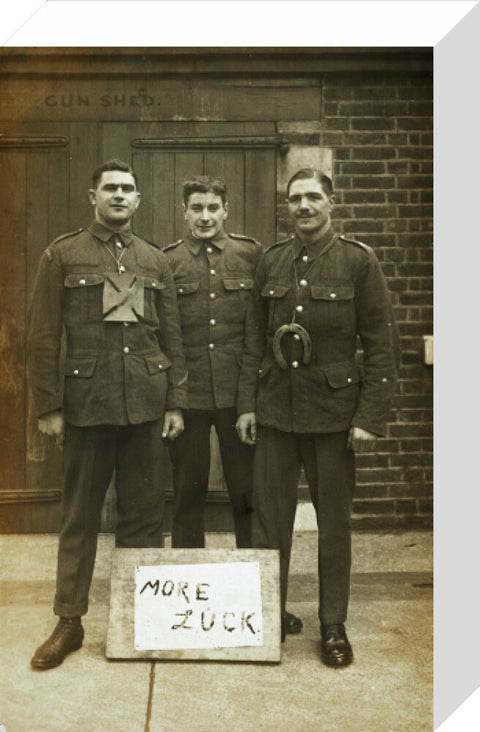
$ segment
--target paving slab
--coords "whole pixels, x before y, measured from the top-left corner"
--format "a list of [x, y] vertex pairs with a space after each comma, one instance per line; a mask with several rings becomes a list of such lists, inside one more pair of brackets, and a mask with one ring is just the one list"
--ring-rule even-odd
[[[188, 661], [108, 661], [104, 655], [109, 611], [111, 554], [114, 544], [113, 535], [100, 536], [89, 611], [84, 619], [85, 639], [83, 648], [69, 656], [59, 668], [44, 672], [34, 672], [29, 665], [34, 649], [50, 634], [56, 621], [52, 608], [58, 539], [55, 535], [0, 536], [0, 720], [9, 732], [101, 732], [111, 729], [120, 732], [196, 732], [201, 730], [247, 732], [265, 731], [388, 732], [432, 730], [432, 532], [354, 533], [351, 600], [347, 629], [356, 655], [353, 665], [345, 669], [329, 669], [320, 662], [317, 612], [316, 533], [307, 531], [295, 533], [290, 576], [289, 609], [301, 617], [305, 628], [300, 635], [286, 637], [280, 664], [202, 662]], [[233, 535], [208, 535], [208, 548], [234, 548]]]

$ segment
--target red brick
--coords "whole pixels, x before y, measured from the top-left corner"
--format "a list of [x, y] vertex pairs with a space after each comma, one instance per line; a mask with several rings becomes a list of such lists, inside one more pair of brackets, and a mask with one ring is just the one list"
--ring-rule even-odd
[[397, 120], [397, 130], [404, 130], [408, 131], [413, 130], [431, 130], [433, 125], [433, 121], [431, 117], [398, 117]]
[[351, 118], [350, 121], [352, 130], [393, 130], [395, 127], [395, 120], [391, 118], [381, 117], [365, 118], [360, 117], [356, 118]]
[[402, 514], [413, 514], [417, 512], [417, 504], [415, 500], [407, 499], [395, 499], [395, 512]]
[[327, 130], [343, 130], [345, 131], [350, 129], [350, 119], [336, 116], [329, 116], [322, 119], [322, 127]]
[[352, 162], [350, 161], [342, 163], [341, 168], [341, 172], [344, 174], [368, 174], [372, 175], [385, 173], [385, 163], [376, 161], [364, 161]]
[[361, 234], [368, 234], [371, 232], [381, 232], [383, 229], [383, 222], [375, 220], [357, 220], [353, 219], [350, 221], [344, 221], [344, 231], [348, 233], [350, 232], [352, 233], [357, 232], [361, 239]]
[[[384, 160], [384, 161], [392, 159], [396, 157], [396, 152], [394, 148], [378, 144], [380, 145], [374, 147], [367, 145], [363, 147], [352, 145], [351, 151], [353, 159], [365, 161], [366, 160]], [[349, 135], [348, 143], [352, 143], [351, 139], [352, 135]]]
[[395, 504], [393, 500], [387, 499], [366, 499], [353, 499], [353, 511], [356, 513], [382, 514], [393, 513]]
[[364, 176], [358, 175], [354, 177], [354, 184], [357, 189], [359, 188], [372, 189], [379, 188], [384, 189], [393, 188], [395, 184], [395, 179], [391, 176]]
[[385, 202], [386, 198], [386, 194], [382, 191], [360, 191], [350, 190], [344, 192], [344, 201], [347, 203], [381, 203]]

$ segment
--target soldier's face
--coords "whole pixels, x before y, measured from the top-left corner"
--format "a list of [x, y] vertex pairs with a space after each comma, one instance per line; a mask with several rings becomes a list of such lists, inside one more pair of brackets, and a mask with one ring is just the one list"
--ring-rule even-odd
[[191, 194], [188, 200], [187, 206], [184, 205], [184, 216], [193, 235], [200, 239], [209, 239], [222, 232], [223, 232], [223, 225], [228, 215], [228, 203], [223, 204], [222, 198], [212, 192], [204, 193], [196, 192]]
[[109, 227], [116, 227], [124, 225], [130, 221], [140, 201], [140, 194], [136, 189], [134, 178], [130, 173], [121, 171], [104, 171], [96, 189], [89, 189], [89, 198], [95, 207], [95, 219]]
[[298, 234], [304, 233], [310, 236], [323, 228], [329, 220], [335, 199], [334, 195], [329, 196], [325, 193], [321, 184], [315, 178], [297, 180], [292, 183], [289, 190], [289, 195], [287, 200], [289, 213], [294, 222]]

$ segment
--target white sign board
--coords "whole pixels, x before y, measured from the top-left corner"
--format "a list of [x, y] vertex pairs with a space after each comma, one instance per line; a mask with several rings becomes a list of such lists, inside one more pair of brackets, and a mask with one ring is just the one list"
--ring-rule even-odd
[[259, 561], [212, 564], [135, 566], [135, 649], [141, 651], [179, 649], [204, 649], [263, 645], [262, 608]]

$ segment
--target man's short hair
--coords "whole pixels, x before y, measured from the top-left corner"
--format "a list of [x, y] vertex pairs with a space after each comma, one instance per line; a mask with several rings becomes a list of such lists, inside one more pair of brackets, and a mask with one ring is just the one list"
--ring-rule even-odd
[[332, 180], [322, 170], [311, 168], [305, 168], [296, 172], [290, 179], [287, 184], [286, 191], [286, 195], [288, 200], [291, 185], [297, 180], [301, 180], [314, 178], [319, 183], [320, 183], [325, 194], [330, 197], [334, 193]]
[[185, 206], [187, 207], [189, 198], [193, 193], [207, 193], [211, 192], [218, 196], [220, 196], [224, 205], [225, 205], [227, 198], [227, 193], [226, 184], [223, 178], [219, 177], [201, 176], [195, 176], [183, 182], [183, 201]]
[[119, 159], [112, 159], [103, 163], [96, 168], [92, 176], [92, 187], [96, 189], [103, 173], [109, 171], [122, 171], [131, 174], [134, 179], [136, 187], [137, 185], [137, 177], [132, 167], [127, 163]]

